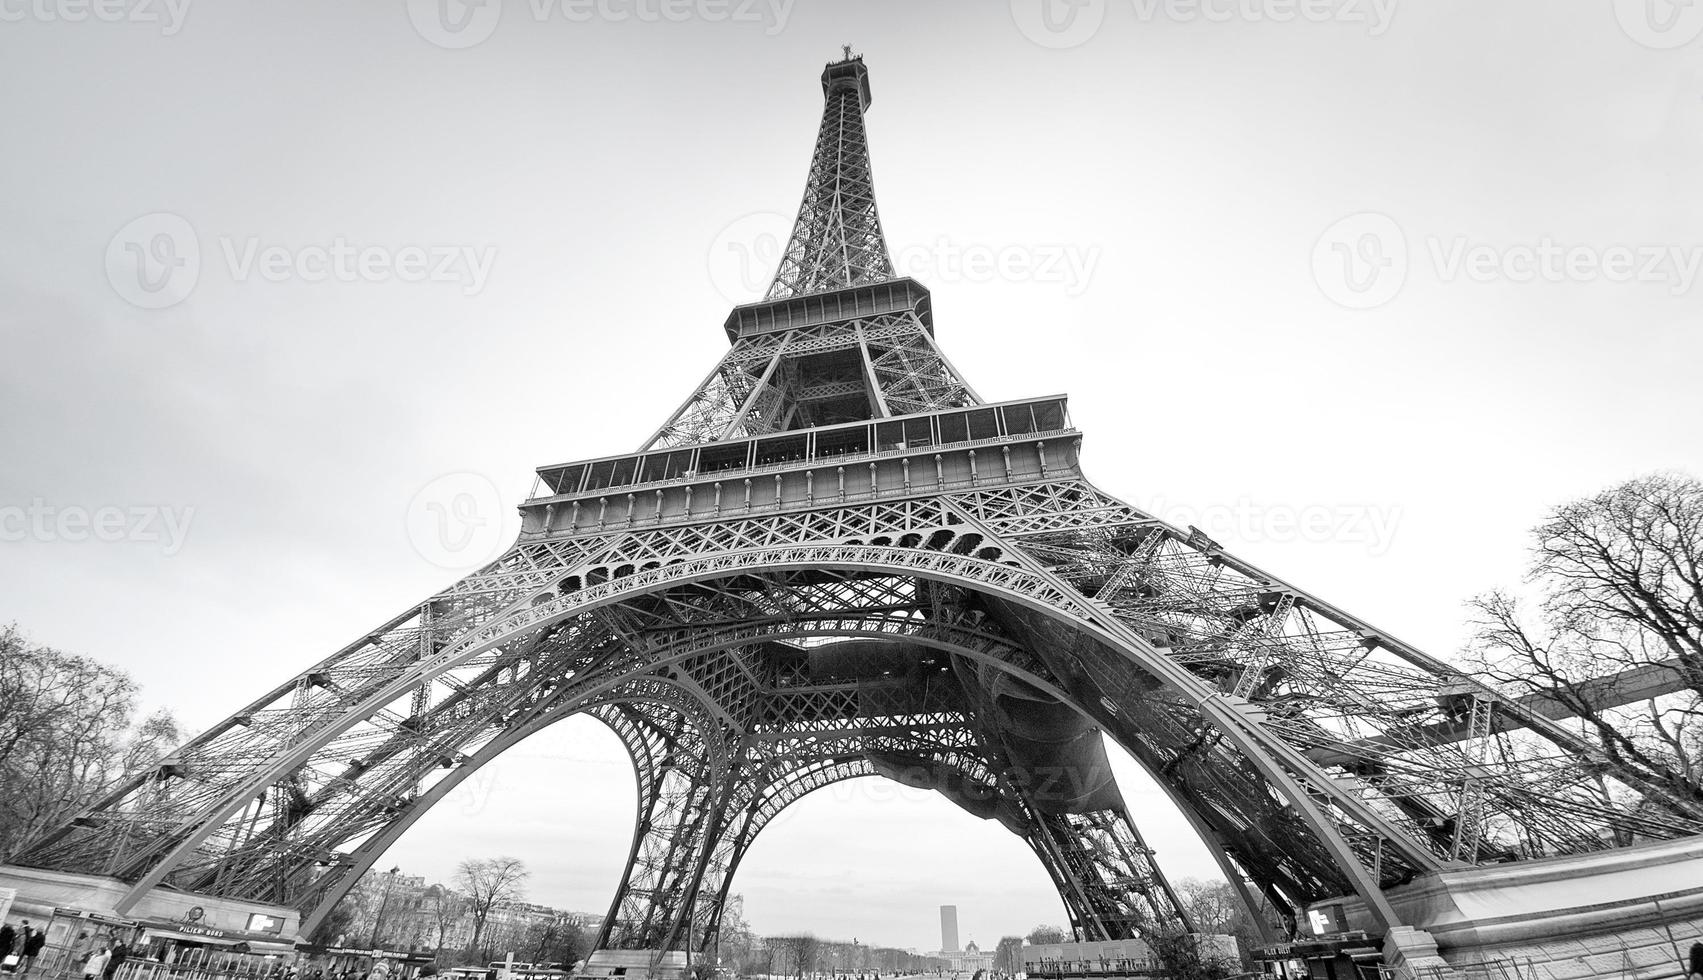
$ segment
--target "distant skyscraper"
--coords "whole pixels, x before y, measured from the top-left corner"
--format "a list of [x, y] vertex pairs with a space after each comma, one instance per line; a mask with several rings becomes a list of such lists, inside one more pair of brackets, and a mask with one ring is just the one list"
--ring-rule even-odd
[[955, 905], [942, 905], [940, 909], [942, 944], [941, 948], [943, 952], [954, 952], [959, 950], [957, 911]]

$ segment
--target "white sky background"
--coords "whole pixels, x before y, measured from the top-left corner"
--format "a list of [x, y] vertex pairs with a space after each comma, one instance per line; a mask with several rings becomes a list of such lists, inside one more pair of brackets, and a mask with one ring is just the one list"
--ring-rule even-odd
[[[849, 41], [868, 58], [875, 98], [869, 121], [881, 211], [892, 247], [933, 291], [941, 343], [987, 399], [1070, 392], [1090, 476], [1107, 491], [1208, 532], [1241, 555], [1435, 653], [1459, 648], [1465, 597], [1519, 579], [1530, 527], [1549, 506], [1652, 469], [1703, 471], [1700, 288], [1683, 271], [1703, 247], [1703, 39], [1703, 7], [1652, 7], [1680, 18], [1667, 34], [1640, 23], [1643, 2], [1404, 0], [1377, 36], [1364, 20], [1282, 23], [1237, 12], [1221, 23], [1156, 0], [1090, 0], [1061, 50], [1036, 43], [1034, 2], [806, 2], [757, 22], [657, 21], [655, 0], [603, 0], [626, 20], [538, 18], [514, 1], [483, 44], [449, 51], [414, 30], [404, 2], [194, 3], [171, 37], [141, 9], [122, 22], [64, 22], [77, 0], [0, 0], [0, 501], [0, 612], [42, 641], [120, 665], [197, 729], [457, 578], [410, 541], [409, 500], [446, 473], [484, 474], [509, 509], [528, 493], [534, 466], [636, 449], [722, 353], [727, 308], [760, 292], [771, 262], [741, 268], [739, 254], [796, 208], [820, 111], [819, 71]], [[754, 848], [736, 883], [755, 927], [933, 948], [939, 903], [959, 905], [962, 937], [984, 943], [1064, 915], [1038, 864], [1018, 840], [939, 801], [861, 781], [818, 793], [786, 813]], [[417, 827], [380, 865], [445, 877], [460, 856], [511, 853], [529, 862], [534, 900], [601, 912], [630, 845], [632, 779], [614, 737], [581, 719], [526, 744]], [[354, 246], [495, 249], [487, 282], [275, 281], [233, 267], [225, 251], [329, 247], [340, 238]], [[202, 262], [195, 288], [168, 309], [139, 309], [107, 277], [108, 243], [134, 219], [163, 211], [193, 227]], [[1598, 258], [1677, 248], [1655, 281], [1525, 281], [1518, 251], [1548, 240]], [[1213, 865], [1176, 816], [1131, 774], [1125, 792], [1173, 875], [1212, 875]], [[1023, 262], [1074, 255], [1092, 274], [967, 272], [927, 256], [979, 252]], [[1471, 276], [1435, 259], [1479, 245], [1513, 257], [1512, 275]], [[1333, 241], [1362, 256], [1409, 255], [1355, 294]], [[85, 540], [58, 516], [123, 507], [119, 541]], [[151, 506], [191, 520], [179, 549], [127, 515]], [[1276, 13], [1282, 0], [1213, 8]]]

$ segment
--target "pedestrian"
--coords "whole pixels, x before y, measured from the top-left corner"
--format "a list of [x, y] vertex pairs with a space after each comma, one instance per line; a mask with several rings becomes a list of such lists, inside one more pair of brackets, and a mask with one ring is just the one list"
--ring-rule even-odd
[[89, 956], [82, 968], [83, 980], [96, 980], [104, 975], [110, 959], [110, 951], [103, 941]]
[[0, 967], [9, 971], [17, 965], [19, 960], [15, 954], [17, 943], [17, 932], [10, 923], [0, 923]]
[[1689, 951], [1687, 970], [1687, 980], [1703, 980], [1703, 942], [1694, 942]]
[[33, 928], [28, 920], [24, 920], [21, 941], [22, 958], [19, 971], [20, 976], [27, 976], [44, 947], [46, 942], [45, 932]]
[[101, 976], [105, 980], [113, 980], [129, 955], [128, 946], [120, 939], [114, 943], [110, 950], [109, 959]]

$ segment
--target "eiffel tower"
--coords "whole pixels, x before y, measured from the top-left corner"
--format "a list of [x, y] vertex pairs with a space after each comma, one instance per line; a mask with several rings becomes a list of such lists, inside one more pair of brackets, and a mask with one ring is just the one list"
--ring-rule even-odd
[[601, 719], [631, 752], [640, 798], [629, 862], [595, 945], [663, 958], [708, 949], [742, 857], [775, 815], [816, 788], [874, 774], [932, 790], [1023, 838], [1051, 877], [1079, 939], [1111, 939], [1192, 932], [1195, 925], [1160, 869], [1107, 765], [1106, 738], [1131, 753], [1188, 819], [1250, 908], [1262, 897], [1291, 919], [1322, 899], [1357, 897], [1381, 930], [1403, 925], [1383, 890], [1445, 868], [1583, 852], [1703, 831], [1695, 803], [1602, 779], [1598, 751], [1537, 706], [1507, 698], [1366, 622], [1234, 556], [1196, 529], [1174, 527], [1090, 485], [1064, 396], [985, 402], [937, 346], [929, 289], [895, 273], [878, 214], [865, 129], [869, 71], [850, 51], [821, 75], [825, 106], [796, 225], [766, 297], [727, 316], [728, 352], [637, 453], [540, 468], [517, 542], [499, 558], [268, 691], [69, 822], [27, 843], [14, 864], [109, 876], [125, 883], [122, 912], [159, 887], [300, 908], [306, 934], [409, 827], [464, 779], [526, 737], [577, 713]]

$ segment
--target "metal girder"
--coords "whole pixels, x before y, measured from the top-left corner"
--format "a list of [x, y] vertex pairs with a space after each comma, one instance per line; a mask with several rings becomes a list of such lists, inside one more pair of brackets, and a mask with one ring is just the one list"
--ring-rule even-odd
[[863, 122], [869, 99], [867, 73], [859, 56], [828, 66], [823, 75], [825, 105], [804, 194], [792, 235], [766, 298], [772, 300], [894, 278], [894, 271], [877, 212], [870, 156]]

